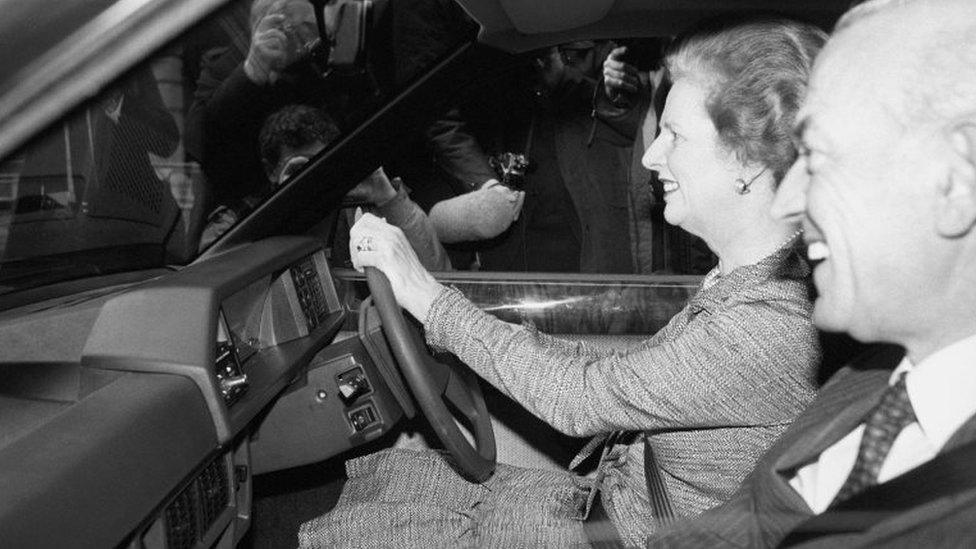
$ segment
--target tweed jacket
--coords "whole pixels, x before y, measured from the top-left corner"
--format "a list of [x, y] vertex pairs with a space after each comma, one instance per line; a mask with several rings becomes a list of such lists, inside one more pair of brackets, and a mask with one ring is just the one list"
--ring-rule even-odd
[[[677, 516], [693, 516], [728, 499], [762, 454], [814, 397], [819, 352], [816, 329], [811, 325], [807, 264], [788, 246], [756, 264], [742, 267], [702, 288], [663, 330], [633, 348], [609, 353], [540, 333], [530, 327], [505, 323], [481, 311], [454, 289], [443, 290], [430, 308], [425, 325], [429, 344], [453, 352], [484, 378], [558, 430], [574, 436], [604, 435], [616, 431], [645, 431], [653, 448]], [[643, 444], [638, 437], [620, 437], [601, 462], [604, 505], [627, 544], [640, 544], [656, 525], [647, 494], [643, 466]]]
[[[813, 515], [812, 509], [788, 483], [798, 468], [813, 461], [825, 450], [852, 431], [878, 401], [888, 383], [891, 373], [904, 355], [901, 349], [888, 346], [877, 346], [836, 374], [822, 389], [819, 396], [763, 458], [730, 501], [707, 512], [695, 520], [677, 523], [653, 536], [648, 542], [647, 547], [776, 547], [790, 531]], [[912, 547], [933, 546], [972, 547], [976, 538], [976, 489], [940, 498], [882, 521], [863, 533], [821, 537], [809, 541], [802, 547]], [[941, 451], [945, 452], [976, 439], [976, 418], [971, 418], [950, 439]]]

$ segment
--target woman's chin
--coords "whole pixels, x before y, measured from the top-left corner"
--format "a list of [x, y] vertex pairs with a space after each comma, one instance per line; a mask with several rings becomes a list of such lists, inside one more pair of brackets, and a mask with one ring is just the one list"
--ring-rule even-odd
[[667, 223], [674, 226], [680, 226], [684, 218], [680, 208], [673, 204], [667, 203], [664, 210], [664, 218]]

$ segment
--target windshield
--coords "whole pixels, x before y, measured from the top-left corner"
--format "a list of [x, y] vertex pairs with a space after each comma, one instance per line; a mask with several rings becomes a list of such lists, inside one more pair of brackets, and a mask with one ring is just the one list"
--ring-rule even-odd
[[[46, 129], [18, 151], [0, 159], [0, 295], [54, 283], [98, 275], [185, 265], [258, 209], [294, 222], [280, 231], [320, 237], [334, 266], [348, 265], [348, 231], [357, 205], [386, 219], [415, 237], [412, 243], [426, 257], [430, 269], [601, 274], [704, 274], [716, 260], [701, 240], [665, 223], [663, 190], [640, 159], [657, 132], [657, 119], [668, 87], [659, 62], [668, 38], [577, 40], [515, 55], [480, 47], [459, 48], [474, 38], [479, 28], [453, 0], [240, 0], [211, 15]], [[620, 46], [640, 73], [639, 86], [624, 103], [609, 101], [601, 73], [603, 61]], [[350, 190], [343, 198], [322, 189], [327, 184]], [[244, 239], [267, 236], [259, 227]], [[439, 72], [430, 69], [450, 57]]]
[[[274, 188], [301, 168], [302, 164], [358, 125], [476, 28], [452, 2], [421, 3], [438, 8], [435, 24], [430, 10], [396, 18], [400, 36], [416, 36], [404, 42], [395, 60], [392, 51], [393, 2], [331, 1], [318, 16], [309, 0], [244, 0], [232, 3], [102, 90], [91, 100], [41, 132], [22, 149], [0, 160], [0, 294], [93, 275], [185, 264], [274, 192]], [[279, 126], [275, 147], [262, 146], [262, 130], [273, 114], [287, 126], [290, 119], [277, 111], [303, 105], [313, 107], [322, 121], [312, 142], [293, 143]], [[411, 25], [423, 24], [430, 32], [412, 32]]]

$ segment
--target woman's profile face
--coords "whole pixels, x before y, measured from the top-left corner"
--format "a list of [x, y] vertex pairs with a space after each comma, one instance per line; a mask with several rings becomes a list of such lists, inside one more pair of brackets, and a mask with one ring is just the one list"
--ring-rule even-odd
[[733, 202], [738, 196], [733, 185], [740, 172], [740, 165], [721, 143], [716, 129], [705, 108], [706, 88], [687, 78], [681, 78], [676, 81], [669, 92], [661, 120], [659, 134], [646, 152], [642, 161], [645, 167], [657, 172], [664, 189], [666, 206], [664, 214], [667, 221], [707, 240], [710, 235], [727, 227], [722, 220], [734, 215]]

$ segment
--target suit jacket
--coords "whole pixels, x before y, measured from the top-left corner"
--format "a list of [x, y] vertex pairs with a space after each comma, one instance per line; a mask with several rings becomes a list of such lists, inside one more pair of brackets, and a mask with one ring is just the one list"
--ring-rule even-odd
[[[776, 546], [790, 531], [814, 514], [803, 499], [788, 483], [798, 468], [817, 459], [821, 453], [853, 430], [878, 401], [887, 384], [892, 370], [903, 357], [903, 350], [888, 346], [878, 346], [835, 375], [823, 388], [817, 398], [761, 460], [730, 501], [705, 513], [696, 520], [676, 524], [649, 540], [648, 547], [769, 547]], [[971, 546], [976, 539], [976, 489], [936, 499], [880, 522], [864, 532], [820, 537], [812, 540], [802, 547], [905, 547], [961, 545]], [[972, 418], [953, 435], [941, 451], [945, 452], [976, 439], [976, 418]]]
[[507, 152], [525, 153], [534, 163], [524, 180], [525, 202], [519, 219], [501, 236], [477, 244], [485, 270], [550, 271], [601, 273], [636, 273], [630, 242], [628, 178], [635, 124], [623, 125], [592, 116], [594, 91], [598, 83], [591, 77], [609, 50], [609, 43], [602, 43], [586, 55], [591, 68], [570, 74], [558, 89], [537, 93], [535, 68], [523, 59], [511, 60], [487, 88], [464, 103], [463, 108], [473, 132], [488, 154]]

